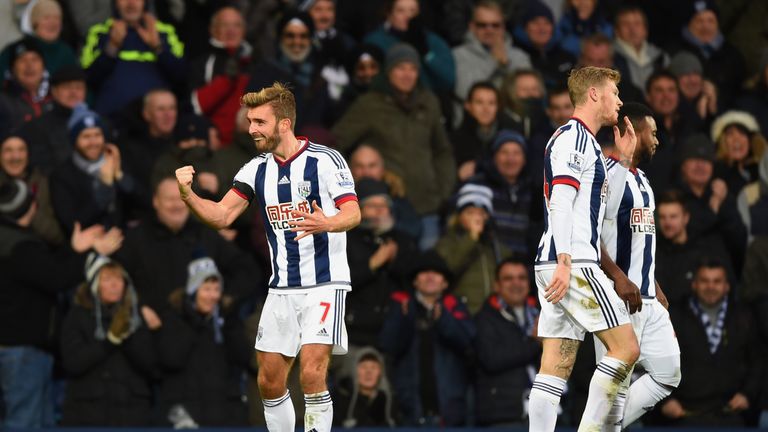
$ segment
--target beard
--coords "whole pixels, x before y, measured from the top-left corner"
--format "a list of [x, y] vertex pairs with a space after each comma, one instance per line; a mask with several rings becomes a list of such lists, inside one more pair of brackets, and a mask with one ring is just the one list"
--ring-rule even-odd
[[372, 219], [363, 218], [361, 221], [360, 226], [376, 235], [380, 235], [384, 234], [388, 232], [394, 227], [395, 221], [392, 216], [388, 216], [381, 218], [370, 218]]
[[301, 63], [305, 61], [309, 55], [311, 51], [311, 45], [310, 45], [303, 49], [297, 52], [295, 52], [281, 44], [280, 48], [282, 53], [290, 62], [295, 63]]
[[280, 143], [279, 131], [276, 123], [272, 135], [269, 136], [257, 134], [252, 134], [257, 151], [261, 153], [270, 153], [274, 151]]

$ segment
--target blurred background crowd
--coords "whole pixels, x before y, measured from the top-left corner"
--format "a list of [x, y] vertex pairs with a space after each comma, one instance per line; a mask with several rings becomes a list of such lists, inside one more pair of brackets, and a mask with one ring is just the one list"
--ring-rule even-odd
[[[347, 234], [352, 286], [346, 308], [350, 355], [334, 359], [330, 383], [337, 426], [498, 426], [526, 424], [527, 397], [541, 351], [536, 334], [537, 301], [530, 271], [542, 226], [542, 153], [552, 133], [574, 112], [565, 83], [570, 70], [587, 64], [621, 71], [620, 99], [648, 104], [658, 125], [659, 148], [654, 159], [641, 164], [656, 193], [656, 279], [666, 293], [682, 352], [682, 385], [642, 421], [655, 425], [768, 426], [768, 162], [764, 133], [768, 128], [768, 3], [745, 0], [496, 0], [163, 0], [2, 0], [0, 10], [0, 417], [7, 427], [80, 426], [240, 426], [264, 424], [252, 349], [271, 266], [260, 212], [249, 210], [228, 229], [216, 232], [194, 220], [179, 195], [173, 171], [184, 165], [195, 165], [197, 194], [216, 200], [227, 192], [236, 171], [256, 154], [238, 97], [278, 81], [291, 84], [297, 100], [296, 134], [340, 150], [350, 163], [362, 211], [362, 224]], [[561, 405], [563, 425], [579, 423], [595, 355], [587, 340]], [[613, 134], [597, 133], [607, 155], [611, 151]]]

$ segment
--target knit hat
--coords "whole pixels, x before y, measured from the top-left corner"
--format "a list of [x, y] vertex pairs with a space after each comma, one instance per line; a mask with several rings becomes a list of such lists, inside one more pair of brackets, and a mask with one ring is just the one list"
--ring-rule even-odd
[[457, 198], [456, 207], [458, 211], [461, 211], [467, 207], [476, 207], [485, 209], [490, 214], [493, 210], [493, 206], [492, 202], [493, 194], [490, 188], [483, 185], [471, 183], [467, 183], [459, 189]]
[[[314, 4], [318, 1], [316, 0], [300, 0], [298, 6], [298, 10], [302, 11], [307, 11], [314, 6]], [[334, 2], [335, 4], [335, 0], [331, 0]]]
[[34, 26], [37, 21], [44, 16], [53, 14], [57, 15], [62, 16], [62, 9], [60, 5], [54, 0], [37, 0], [34, 4], [29, 12], [30, 25]]
[[522, 17], [522, 22], [523, 26], [527, 25], [531, 21], [539, 17], [543, 17], [547, 18], [550, 22], [554, 24], [554, 17], [550, 7], [538, 0], [533, 0], [528, 2], [528, 5], [525, 10]]
[[210, 124], [204, 117], [197, 115], [192, 114], [188, 115], [180, 116], [173, 131], [174, 138], [177, 143], [183, 141], [190, 139], [199, 139], [208, 141]]
[[0, 181], [0, 215], [13, 220], [17, 220], [27, 213], [34, 201], [34, 197], [28, 186], [21, 180], [11, 178], [3, 175]]
[[388, 186], [383, 182], [372, 179], [372, 178], [365, 177], [356, 181], [355, 188], [361, 206], [368, 198], [375, 196], [384, 196], [391, 201], [389, 193]]
[[[186, 288], [186, 292], [188, 300], [188, 304], [194, 308], [194, 298], [201, 285], [209, 278], [217, 278], [223, 289], [223, 277], [219, 272], [214, 260], [209, 257], [200, 257], [192, 260], [188, 266], [188, 276]], [[212, 312], [211, 322], [214, 330], [214, 339], [217, 344], [223, 344], [223, 337], [222, 328], [224, 321], [220, 314], [220, 309], [218, 303], [214, 308]]]
[[349, 53], [346, 59], [344, 67], [348, 74], [348, 75], [353, 76], [357, 63], [365, 58], [370, 58], [376, 61], [380, 67], [384, 65], [384, 53], [381, 48], [376, 45], [368, 43], [364, 43], [359, 45]]
[[697, 0], [693, 2], [692, 7], [689, 11], [688, 20], [685, 22], [689, 22], [699, 13], [708, 10], [712, 11], [715, 15], [719, 16], [719, 10], [714, 0]]
[[223, 278], [218, 270], [214, 260], [209, 257], [202, 257], [191, 261], [188, 266], [188, 275], [186, 287], [186, 294], [190, 296], [194, 295], [202, 284], [209, 278], [214, 277], [223, 283]]
[[522, 147], [523, 151], [527, 151], [527, 146], [525, 138], [519, 133], [513, 130], [503, 129], [498, 131], [493, 141], [491, 146], [491, 150], [494, 154], [501, 148], [503, 144], [510, 142], [516, 143]]
[[[99, 254], [95, 252], [91, 252], [86, 259], [85, 268], [86, 283], [93, 298], [96, 321], [96, 329], [94, 335], [97, 340], [105, 340], [107, 335], [103, 327], [101, 301], [98, 291], [101, 271], [107, 264], [117, 263], [110, 258]], [[121, 265], [123, 279], [125, 282], [125, 287], [124, 298], [131, 302], [131, 313], [129, 333], [133, 332], [140, 326], [141, 322], [138, 311], [138, 305], [137, 296], [131, 278]]]
[[97, 127], [104, 131], [104, 125], [100, 117], [96, 112], [89, 110], [86, 104], [82, 103], [75, 107], [71, 115], [67, 124], [69, 131], [70, 142], [74, 145], [77, 141], [78, 136], [84, 129], [89, 128]]
[[703, 72], [703, 67], [699, 59], [692, 53], [685, 51], [680, 51], [672, 57], [669, 66], [669, 71], [677, 77], [687, 74], [695, 73], [701, 75]]
[[56, 86], [60, 84], [76, 81], [86, 82], [86, 75], [84, 71], [80, 66], [76, 65], [64, 65], [54, 72], [52, 76], [50, 81], [52, 86]]
[[702, 133], [698, 133], [688, 137], [684, 142], [680, 154], [681, 160], [684, 161], [690, 159], [701, 159], [714, 162], [715, 158], [715, 146], [706, 134]]
[[760, 130], [759, 126], [753, 115], [744, 111], [730, 110], [719, 116], [713, 123], [711, 129], [711, 139], [716, 142], [727, 127], [734, 125], [739, 126], [747, 135], [761, 131]]
[[16, 42], [8, 46], [9, 58], [8, 63], [11, 69], [17, 59], [26, 53], [31, 52], [36, 53], [44, 61], [43, 53], [37, 41], [31, 37], [27, 36]]
[[415, 259], [414, 264], [411, 270], [411, 280], [414, 280], [420, 272], [427, 271], [435, 271], [442, 274], [448, 282], [450, 284], [453, 277], [453, 274], [442, 257], [435, 250], [429, 250], [422, 253]]
[[296, 12], [290, 13], [285, 14], [278, 24], [277, 28], [278, 38], [282, 33], [287, 25], [295, 23], [303, 24], [307, 28], [309, 32], [310, 38], [314, 35], [314, 22], [308, 13], [304, 12], [300, 12]]
[[89, 289], [92, 295], [96, 296], [98, 295], [99, 275], [100, 270], [106, 265], [112, 262], [112, 261], [109, 257], [94, 253], [91, 253], [87, 258], [85, 266], [85, 272], [86, 280], [88, 283]]
[[391, 69], [403, 62], [409, 62], [415, 65], [418, 69], [420, 66], [420, 58], [418, 52], [410, 45], [406, 43], [397, 43], [388, 50], [386, 54], [386, 72], [389, 73]]

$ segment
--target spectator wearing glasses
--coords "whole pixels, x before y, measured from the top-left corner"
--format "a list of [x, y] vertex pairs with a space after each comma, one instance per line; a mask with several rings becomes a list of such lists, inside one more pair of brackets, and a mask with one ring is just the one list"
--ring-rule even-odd
[[456, 83], [454, 92], [457, 98], [463, 101], [467, 98], [469, 91], [473, 84], [479, 81], [491, 81], [498, 87], [505, 75], [518, 69], [531, 67], [531, 62], [527, 54], [518, 48], [512, 46], [512, 38], [507, 33], [504, 26], [504, 16], [498, 3], [488, 0], [482, 0], [475, 6], [473, 16], [463, 44], [453, 49], [453, 54], [456, 64]]
[[326, 127], [334, 120], [334, 114], [326, 80], [321, 75], [322, 66], [318, 54], [312, 44], [314, 32], [314, 23], [310, 16], [302, 11], [285, 15], [278, 25], [278, 48], [276, 58], [272, 60], [265, 60], [259, 63], [252, 69], [251, 80], [247, 87], [249, 92], [271, 86], [275, 81], [291, 83], [296, 100], [297, 113], [295, 131], [299, 133], [308, 125]]

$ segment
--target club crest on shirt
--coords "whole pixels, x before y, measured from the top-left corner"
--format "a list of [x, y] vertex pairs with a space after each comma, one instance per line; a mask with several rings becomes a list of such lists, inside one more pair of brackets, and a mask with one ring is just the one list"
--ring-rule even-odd
[[354, 187], [354, 182], [351, 175], [348, 171], [337, 171], [335, 174], [338, 186], [344, 188], [348, 188], [350, 189]]
[[305, 199], [308, 198], [312, 191], [311, 184], [311, 182], [307, 181], [302, 181], [297, 183], [297, 189], [298, 195]]
[[575, 172], [580, 173], [583, 169], [584, 159], [582, 155], [578, 153], [574, 152], [570, 154], [567, 164], [570, 169]]
[[650, 208], [632, 208], [630, 214], [629, 222], [631, 231], [632, 233], [645, 234], [655, 234], [655, 222], [653, 214]]

